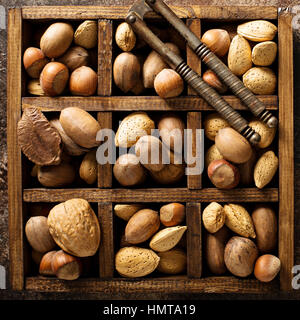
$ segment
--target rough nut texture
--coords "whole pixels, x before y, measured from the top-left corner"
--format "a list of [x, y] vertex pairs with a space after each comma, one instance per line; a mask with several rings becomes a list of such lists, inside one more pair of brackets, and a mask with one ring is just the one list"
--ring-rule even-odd
[[151, 134], [151, 129], [155, 129], [155, 124], [148, 116], [145, 112], [135, 112], [124, 118], [119, 127], [117, 131], [115, 139], [115, 143], [117, 147], [130, 147], [134, 145], [138, 140], [142, 136]]
[[164, 252], [169, 250], [176, 246], [182, 237], [187, 228], [186, 226], [176, 226], [174, 227], [170, 227], [163, 229], [155, 234], [152, 238], [149, 245], [150, 245], [151, 249], [158, 252]]
[[207, 151], [205, 155], [205, 167], [207, 168], [211, 162], [215, 160], [219, 160], [223, 159], [223, 157], [219, 151], [215, 144], [213, 144]]
[[118, 46], [120, 48], [124, 51], [130, 51], [134, 48], [136, 41], [136, 37], [131, 27], [128, 23], [124, 22], [118, 26], [118, 27], [115, 34], [115, 39]]
[[252, 120], [254, 121], [249, 122], [249, 126], [262, 137], [261, 138], [260, 142], [256, 145], [260, 148], [267, 148], [272, 142], [275, 136], [276, 131], [276, 127], [272, 128], [268, 127], [266, 124], [261, 121], [257, 120]]
[[87, 20], [80, 24], [79, 26], [75, 32], [74, 36], [74, 40], [75, 44], [76, 44], [83, 47], [87, 49], [90, 49], [96, 46], [97, 42], [97, 22], [95, 21]]
[[140, 277], [145, 276], [153, 272], [157, 267], [160, 260], [159, 256], [155, 252], [151, 250], [137, 247], [124, 247], [118, 251], [115, 257], [115, 265], [116, 269], [120, 275], [133, 278], [136, 277]]
[[254, 20], [256, 21], [252, 21], [244, 23], [238, 26], [237, 31], [238, 34], [244, 37], [249, 40], [257, 42], [272, 40], [275, 36], [277, 32], [277, 27], [273, 24], [268, 21], [264, 20]]
[[225, 223], [227, 227], [236, 233], [242, 236], [255, 238], [256, 236], [253, 222], [251, 217], [245, 208], [240, 205], [234, 204], [229, 204], [224, 206], [225, 215], [226, 215]]
[[59, 247], [65, 251], [77, 257], [85, 257], [94, 255], [99, 247], [100, 241], [100, 229], [98, 220], [93, 210], [85, 199], [71, 199], [57, 205], [50, 212], [48, 218], [48, 224], [50, 233]]
[[218, 132], [221, 128], [229, 127], [230, 126], [229, 124], [223, 117], [216, 113], [214, 113], [207, 116], [204, 122], [204, 131], [207, 138], [213, 141], [214, 141], [216, 136]]
[[273, 151], [267, 151], [260, 157], [255, 166], [254, 171], [254, 178], [255, 184], [257, 188], [262, 188], [264, 187], [271, 181], [275, 174], [278, 168], [279, 161], [277, 157], [274, 153]]
[[263, 95], [270, 95], [274, 93], [276, 89], [277, 81], [276, 75], [275, 75], [274, 71], [269, 68], [265, 67], [254, 67], [247, 71], [243, 76], [243, 82], [246, 87], [251, 90], [254, 94]]
[[275, 60], [277, 53], [277, 45], [275, 42], [271, 41], [264, 41], [266, 42], [259, 43], [254, 46], [252, 50], [252, 60], [255, 65], [260, 66], [268, 66], [272, 64]]
[[18, 139], [18, 143], [22, 151], [27, 157], [31, 161], [38, 165], [56, 165], [60, 163], [61, 159], [61, 138], [57, 130], [53, 128], [47, 119], [40, 110], [34, 107], [27, 107], [24, 111], [21, 119], [18, 123], [17, 131]]
[[212, 202], [204, 209], [202, 217], [204, 226], [210, 233], [214, 233], [218, 231], [218, 230], [222, 228], [225, 222], [225, 212], [222, 206], [216, 202]]
[[229, 50], [228, 55], [228, 66], [229, 68], [235, 75], [240, 76], [250, 69], [252, 65], [252, 56], [251, 49], [250, 45], [246, 39], [239, 35], [236, 35], [232, 40]]
[[187, 256], [185, 252], [183, 250], [179, 249], [172, 249], [172, 250], [164, 252], [158, 253], [158, 255], [160, 259], [157, 269], [160, 272], [167, 274], [178, 274], [183, 272], [186, 270], [187, 262]]

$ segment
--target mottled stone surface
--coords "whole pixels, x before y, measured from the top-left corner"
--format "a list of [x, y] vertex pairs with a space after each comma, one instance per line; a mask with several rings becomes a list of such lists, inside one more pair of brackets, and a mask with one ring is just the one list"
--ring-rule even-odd
[[[8, 234], [7, 184], [6, 120], [6, 30], [0, 30], [0, 265], [4, 265], [8, 272], [9, 261]], [[202, 294], [189, 294], [185, 295], [173, 294], [146, 294], [108, 296], [105, 294], [91, 294], [87, 295], [77, 294], [67, 294], [20, 292], [14, 292], [10, 290], [0, 290], [0, 299], [129, 299], [216, 299], [287, 299], [300, 297], [300, 292], [268, 294], [269, 295], [220, 295], [212, 294], [208, 295]], [[300, 110], [299, 106], [300, 102], [300, 28], [294, 32], [294, 48], [295, 92], [295, 125], [295, 157], [295, 188], [296, 192], [295, 197], [295, 264], [300, 264], [300, 141], [300, 128], [299, 124], [300, 120]], [[174, 0], [170, 0], [166, 3], [182, 5], [194, 3], [206, 5], [216, 5], [220, 6], [231, 5], [239, 5], [256, 6], [263, 5], [290, 6], [299, 4], [299, 0], [209, 0]], [[111, 0], [94, 1], [86, 0], [34, 0], [24, 1], [20, 0], [14, 1], [2, 0], [0, 4], [6, 8], [36, 5], [110, 5]], [[133, 3], [133, 0], [114, 0], [114, 5], [129, 5]]]

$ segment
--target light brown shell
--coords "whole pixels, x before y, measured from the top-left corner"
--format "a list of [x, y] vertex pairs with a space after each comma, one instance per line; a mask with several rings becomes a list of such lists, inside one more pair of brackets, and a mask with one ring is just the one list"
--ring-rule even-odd
[[259, 158], [254, 168], [254, 179], [256, 187], [260, 189], [264, 187], [271, 181], [275, 174], [278, 168], [279, 162], [278, 158], [273, 151], [267, 151]]
[[77, 144], [84, 148], [92, 148], [97, 146], [101, 143], [96, 140], [97, 134], [101, 128], [99, 122], [91, 115], [86, 111], [77, 107], [68, 107], [61, 111], [59, 120], [64, 130], [69, 137]]
[[157, 267], [160, 260], [159, 256], [153, 251], [149, 249], [141, 248], [132, 246], [134, 247], [124, 247], [118, 251], [115, 257], [115, 266], [117, 271], [121, 276], [133, 278], [138, 277], [142, 277], [147, 275], [153, 272]]
[[47, 218], [43, 216], [35, 216], [35, 217], [28, 218], [30, 219], [26, 222], [25, 229], [25, 233], [28, 241], [32, 248], [36, 251], [43, 253], [47, 252], [55, 248], [55, 243], [49, 231], [49, 229], [47, 223]]
[[97, 45], [98, 35], [98, 31], [97, 33], [98, 27], [97, 22], [92, 20], [86, 20], [79, 25], [74, 34], [74, 42], [79, 46], [81, 46], [87, 49], [91, 49]]
[[261, 95], [270, 95], [274, 93], [276, 89], [277, 83], [277, 78], [273, 70], [267, 67], [254, 67], [247, 71], [243, 76], [243, 82], [246, 87], [251, 90], [254, 94]]
[[267, 148], [273, 142], [276, 132], [276, 127], [272, 128], [268, 127], [263, 121], [258, 120], [254, 120], [249, 122], [249, 126], [262, 137], [261, 138], [260, 142], [256, 145], [260, 148]]
[[236, 204], [228, 204], [224, 206], [225, 217], [225, 223], [228, 228], [234, 232], [244, 237], [248, 237], [255, 238], [256, 236], [253, 222], [251, 217], [248, 212], [243, 206]]
[[165, 252], [161, 252], [157, 254], [160, 258], [159, 265], [158, 263], [157, 271], [167, 274], [177, 274], [182, 273], [186, 270], [187, 262], [187, 256], [185, 252], [181, 249], [176, 248]]
[[217, 148], [215, 144], [214, 144], [206, 151], [205, 158], [205, 167], [208, 168], [209, 164], [214, 161], [223, 159], [223, 157]]
[[212, 113], [207, 116], [204, 121], [204, 132], [206, 137], [210, 140], [214, 141], [217, 134], [219, 130], [223, 128], [230, 127], [229, 123], [220, 115], [217, 113]]
[[114, 207], [114, 214], [120, 218], [126, 221], [128, 221], [137, 211], [141, 210], [144, 206], [145, 205], [139, 204], [116, 204]]
[[266, 41], [257, 44], [253, 47], [252, 52], [252, 60], [255, 65], [260, 66], [268, 66], [272, 64], [275, 61], [277, 53], [277, 45], [275, 42], [271, 41]]
[[175, 247], [178, 243], [187, 229], [187, 226], [173, 226], [175, 227], [171, 227], [165, 228], [156, 233], [152, 238], [149, 245], [152, 250], [159, 252], [164, 252], [169, 250]]
[[228, 54], [228, 66], [231, 71], [236, 75], [239, 76], [243, 75], [246, 71], [250, 69], [252, 65], [252, 56], [251, 49], [250, 45], [246, 39], [239, 35], [236, 35], [232, 40], [230, 46]]
[[28, 158], [31, 161], [38, 165], [56, 165], [60, 163], [61, 159], [61, 139], [59, 134], [56, 129], [52, 127], [47, 119], [40, 110], [34, 107], [27, 107], [24, 111], [21, 119], [18, 123], [17, 129], [18, 143], [22, 151]]
[[59, 22], [51, 24], [48, 28], [44, 33], [40, 40], [40, 47], [43, 52], [47, 57], [51, 58], [55, 58], [60, 56], [64, 54], [64, 52], [68, 49], [71, 44], [73, 40], [74, 31], [72, 27], [69, 23]]
[[185, 166], [182, 164], [175, 164], [169, 163], [171, 164], [166, 164], [163, 169], [157, 172], [151, 171], [150, 172], [151, 177], [158, 183], [163, 185], [172, 184], [179, 182], [184, 175], [185, 173]]
[[84, 157], [82, 161], [80, 166], [79, 171], [80, 178], [90, 185], [95, 183], [97, 179], [97, 170], [98, 166], [97, 165], [96, 154], [96, 150], [90, 150]]
[[90, 205], [85, 199], [71, 199], [55, 206], [50, 212], [48, 218], [49, 231], [57, 244], [60, 248], [74, 256], [81, 257], [93, 256], [97, 252], [100, 242], [100, 229], [98, 219]]
[[130, 147], [134, 145], [138, 140], [142, 136], [151, 134], [151, 130], [155, 128], [154, 121], [144, 112], [134, 112], [125, 117], [120, 124], [115, 137], [115, 143], [117, 147]]
[[242, 24], [237, 27], [237, 33], [247, 39], [253, 41], [258, 42], [272, 40], [275, 36], [277, 32], [277, 27], [272, 23], [268, 21], [264, 20], [255, 20], [253, 21], [247, 22]]
[[128, 23], [124, 22], [117, 27], [117, 29], [115, 33], [115, 40], [118, 47], [124, 51], [131, 51], [134, 47], [136, 42], [136, 38], [135, 34], [132, 29], [132, 28]]
[[211, 202], [203, 211], [202, 218], [204, 226], [210, 233], [214, 233], [218, 231], [218, 230], [222, 228], [225, 222], [225, 213], [224, 209], [221, 205], [216, 202]]

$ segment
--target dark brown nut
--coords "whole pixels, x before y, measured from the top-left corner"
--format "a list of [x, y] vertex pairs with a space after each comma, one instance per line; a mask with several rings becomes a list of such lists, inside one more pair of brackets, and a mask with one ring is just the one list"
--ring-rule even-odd
[[173, 226], [175, 226], [183, 222], [183, 221], [185, 217], [185, 207], [183, 204], [177, 203], [170, 203], [166, 205], [165, 205], [160, 208], [160, 220], [163, 225], [168, 227]]
[[181, 77], [177, 72], [172, 69], [163, 69], [155, 78], [154, 83], [154, 87], [157, 94], [162, 98], [170, 98], [179, 96], [182, 92], [184, 88], [184, 83]]
[[69, 87], [70, 91], [73, 95], [84, 96], [90, 96], [95, 94], [97, 88], [97, 84], [98, 80], [96, 72], [91, 68], [87, 66], [83, 66], [76, 69], [71, 73], [69, 83]]
[[277, 218], [275, 213], [273, 209], [267, 206], [258, 206], [254, 211], [251, 216], [252, 218], [256, 233], [256, 241], [259, 251], [265, 253], [270, 252], [276, 249], [278, 235]]
[[65, 54], [57, 60], [65, 65], [72, 71], [82, 66], [87, 66], [89, 62], [89, 54], [87, 50], [86, 49], [79, 46], [74, 46], [70, 48], [69, 48]]
[[60, 163], [62, 150], [61, 149], [61, 139], [59, 134], [56, 129], [52, 127], [47, 119], [40, 110], [34, 107], [27, 107], [24, 111], [21, 119], [18, 123], [17, 129], [18, 143], [22, 151], [27, 157], [31, 161], [38, 165], [56, 165]]
[[52, 263], [53, 257], [56, 253], [58, 251], [50, 251], [43, 255], [39, 265], [39, 272], [41, 275], [48, 276], [54, 276], [55, 274], [52, 269]]
[[263, 282], [269, 282], [273, 280], [276, 277], [280, 270], [281, 266], [281, 262], [279, 258], [273, 255], [269, 254], [265, 254], [265, 255], [260, 256], [256, 261], [254, 269], [254, 274], [257, 279]]
[[223, 226], [220, 230], [213, 234], [207, 232], [205, 239], [205, 250], [204, 252], [207, 265], [210, 271], [214, 274], [219, 275], [224, 274], [227, 270], [224, 260], [224, 252], [226, 243], [230, 236], [230, 232], [227, 227]]
[[227, 90], [227, 86], [222, 83], [219, 79], [217, 75], [211, 70], [207, 70], [203, 75], [202, 77], [204, 81], [210, 85], [212, 87], [217, 90], [220, 94], [224, 94]]
[[50, 166], [39, 166], [37, 176], [38, 180], [43, 186], [48, 187], [61, 187], [69, 185], [74, 182], [76, 176], [76, 172], [74, 167], [73, 165], [66, 162], [62, 162], [58, 165]]

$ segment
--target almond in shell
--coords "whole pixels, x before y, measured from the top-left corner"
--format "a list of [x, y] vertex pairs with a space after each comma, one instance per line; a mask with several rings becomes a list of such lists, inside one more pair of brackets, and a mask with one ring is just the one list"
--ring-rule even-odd
[[244, 23], [238, 26], [237, 31], [238, 35], [242, 36], [247, 39], [252, 41], [259, 42], [273, 40], [277, 32], [277, 27], [272, 23], [268, 21], [264, 20], [254, 20], [256, 21], [252, 21]]
[[238, 234], [244, 237], [248, 237], [255, 238], [256, 236], [253, 222], [251, 217], [248, 212], [243, 206], [236, 204], [229, 204], [224, 206], [225, 216], [226, 216], [225, 220], [225, 224], [229, 229]]
[[178, 274], [183, 272], [186, 270], [187, 262], [187, 256], [185, 252], [181, 249], [176, 248], [171, 250], [164, 252], [157, 253], [160, 258], [160, 260], [157, 269], [160, 272], [167, 274]]
[[250, 69], [252, 65], [252, 57], [251, 48], [249, 43], [246, 39], [239, 35], [236, 35], [231, 42], [228, 54], [228, 66], [231, 71], [236, 75], [239, 76], [243, 75], [246, 71]]
[[151, 240], [149, 245], [152, 250], [159, 252], [164, 252], [169, 250], [176, 246], [182, 237], [184, 233], [187, 229], [187, 226], [176, 226], [174, 227], [169, 227], [161, 230], [154, 235]]
[[268, 66], [272, 64], [275, 60], [277, 53], [277, 44], [273, 41], [267, 41], [256, 44], [253, 48], [252, 51], [252, 60], [255, 65], [260, 66]]
[[254, 179], [256, 187], [260, 189], [264, 187], [271, 181], [275, 174], [278, 168], [279, 161], [277, 157], [273, 151], [267, 151], [260, 157], [256, 164], [254, 168]]
[[123, 119], [117, 131], [115, 138], [115, 143], [117, 147], [130, 147], [134, 145], [138, 140], [142, 136], [151, 134], [151, 130], [155, 128], [154, 121], [144, 112], [134, 112], [129, 115]]
[[153, 272], [157, 267], [159, 263], [160, 259], [158, 255], [154, 251], [150, 249], [141, 248], [137, 247], [124, 247], [118, 251], [115, 257], [115, 266], [117, 271], [121, 276], [133, 278], [138, 277], [142, 277], [147, 275]]

